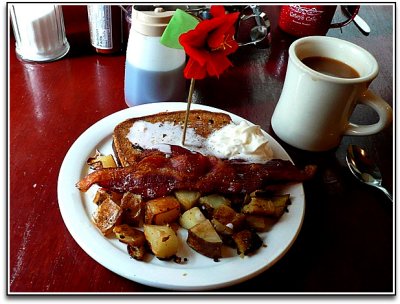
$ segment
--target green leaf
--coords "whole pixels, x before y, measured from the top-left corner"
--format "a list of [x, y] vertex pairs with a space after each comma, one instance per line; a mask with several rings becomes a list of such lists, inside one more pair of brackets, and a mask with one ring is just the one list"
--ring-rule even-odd
[[195, 28], [199, 22], [197, 18], [190, 14], [183, 11], [184, 10], [177, 9], [174, 14], [163, 33], [160, 40], [161, 44], [171, 48], [179, 49], [183, 49], [179, 42], [179, 36], [184, 33], [190, 30]]

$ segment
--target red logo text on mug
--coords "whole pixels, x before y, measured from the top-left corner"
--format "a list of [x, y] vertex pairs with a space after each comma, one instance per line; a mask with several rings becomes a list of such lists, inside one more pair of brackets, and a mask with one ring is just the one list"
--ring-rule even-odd
[[358, 8], [352, 16], [343, 22], [331, 24], [334, 15], [336, 10], [337, 5], [284, 5], [281, 9], [278, 25], [284, 31], [294, 36], [299, 37], [318, 35], [324, 35], [328, 32], [329, 28], [335, 28], [344, 26], [351, 22], [358, 12]]

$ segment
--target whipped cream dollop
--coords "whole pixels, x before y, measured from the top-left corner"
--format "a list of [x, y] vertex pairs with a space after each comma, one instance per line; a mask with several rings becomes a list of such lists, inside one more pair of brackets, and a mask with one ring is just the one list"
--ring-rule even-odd
[[[239, 124], [231, 123], [218, 130], [214, 131], [207, 139], [197, 134], [193, 128], [187, 128], [186, 138], [184, 147], [189, 150], [201, 153], [204, 155], [211, 155], [222, 159], [239, 160], [255, 163], [264, 163], [273, 158], [273, 153], [269, 145], [268, 139], [263, 133], [260, 126], [250, 124], [242, 120]], [[170, 152], [167, 145], [177, 145], [181, 146], [181, 142], [183, 129], [181, 125], [168, 122], [160, 123], [151, 123], [143, 121], [137, 121], [131, 127], [127, 137], [131, 143], [138, 145], [145, 149], [158, 149], [166, 153]]]
[[273, 152], [269, 145], [268, 140], [258, 125], [252, 125], [242, 120], [239, 124], [229, 124], [211, 134], [206, 141], [206, 146], [212, 151], [214, 156], [221, 158], [232, 159], [239, 159], [255, 163], [264, 163], [273, 158]]

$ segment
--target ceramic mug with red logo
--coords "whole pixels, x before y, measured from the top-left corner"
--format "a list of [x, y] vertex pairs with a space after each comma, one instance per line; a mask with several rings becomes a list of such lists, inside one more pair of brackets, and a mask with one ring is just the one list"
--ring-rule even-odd
[[319, 35], [325, 35], [330, 28], [337, 28], [345, 26], [351, 22], [358, 13], [360, 6], [356, 6], [352, 15], [345, 21], [337, 23], [331, 23], [337, 7], [336, 5], [299, 5], [286, 5], [282, 6], [279, 18], [278, 24], [281, 29], [287, 33], [297, 37], [301, 37]]

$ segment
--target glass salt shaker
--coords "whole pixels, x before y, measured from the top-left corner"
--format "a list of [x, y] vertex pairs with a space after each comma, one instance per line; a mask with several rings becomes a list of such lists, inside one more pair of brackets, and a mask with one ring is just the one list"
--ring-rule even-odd
[[10, 6], [10, 12], [13, 29], [16, 42], [16, 52], [18, 57], [25, 61], [31, 61], [42, 62], [53, 61], [62, 58], [68, 53], [70, 46], [66, 37], [62, 9], [60, 5], [44, 4], [14, 4]]

